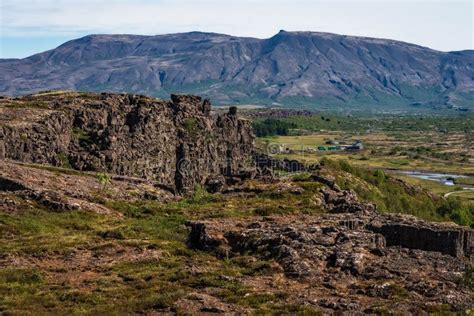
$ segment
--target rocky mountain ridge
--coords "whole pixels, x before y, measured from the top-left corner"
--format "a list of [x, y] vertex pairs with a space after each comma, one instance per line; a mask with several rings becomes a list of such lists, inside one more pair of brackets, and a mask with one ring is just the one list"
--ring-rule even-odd
[[92, 35], [68, 42], [55, 49], [20, 60], [0, 60], [0, 94], [20, 95], [47, 89], [128, 92], [164, 97], [173, 92], [196, 93], [210, 97], [216, 104], [276, 104], [328, 109], [343, 108], [386, 111], [405, 110], [418, 110], [422, 108], [440, 108], [471, 109], [474, 96], [474, 51], [442, 52], [415, 45], [392, 40], [358, 37], [316, 32], [281, 32], [268, 39], [244, 38], [220, 34], [196, 32], [151, 36], [125, 35]]

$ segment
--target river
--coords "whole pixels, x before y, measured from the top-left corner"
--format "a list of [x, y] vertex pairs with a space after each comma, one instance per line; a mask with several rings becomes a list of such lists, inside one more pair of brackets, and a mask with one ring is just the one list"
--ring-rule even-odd
[[[467, 178], [463, 175], [454, 174], [440, 173], [431, 172], [409, 171], [398, 171], [401, 173], [409, 176], [426, 180], [434, 181], [448, 186], [455, 186], [453, 179], [460, 178]], [[457, 185], [465, 189], [470, 190], [474, 190], [474, 185], [468, 185], [464, 184], [462, 185]]]

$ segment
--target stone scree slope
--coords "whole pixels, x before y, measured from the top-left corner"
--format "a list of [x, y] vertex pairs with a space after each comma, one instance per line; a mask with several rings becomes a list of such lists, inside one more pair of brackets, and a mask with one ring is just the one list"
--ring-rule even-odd
[[171, 101], [164, 101], [148, 97], [124, 94], [74, 94], [36, 95], [20, 98], [0, 98], [0, 159], [9, 159], [23, 162], [66, 166], [78, 170], [107, 172], [120, 175], [138, 177], [154, 181], [179, 193], [190, 191], [197, 184], [203, 184], [213, 177], [247, 175], [255, 169], [252, 162], [252, 154], [254, 137], [249, 122], [236, 116], [235, 107], [225, 114], [211, 114], [211, 103], [197, 96], [181, 95], [171, 95]]

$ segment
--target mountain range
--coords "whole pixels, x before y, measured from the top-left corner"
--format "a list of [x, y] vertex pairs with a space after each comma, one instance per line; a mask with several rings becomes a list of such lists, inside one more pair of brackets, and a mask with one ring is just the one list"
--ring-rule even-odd
[[328, 109], [376, 109], [386, 111], [404, 109], [445, 109], [474, 110], [474, 50], [443, 52], [416, 45], [393, 40], [339, 35], [329, 33], [281, 31], [273, 37], [266, 39], [239, 37], [212, 33], [194, 32], [151, 36], [131, 35], [91, 35], [67, 42], [54, 49], [22, 59], [0, 59], [0, 95], [22, 95], [45, 90], [68, 90], [124, 92], [143, 94], [159, 97], [166, 97], [171, 93], [193, 93], [208, 97], [216, 104], [256, 104]]

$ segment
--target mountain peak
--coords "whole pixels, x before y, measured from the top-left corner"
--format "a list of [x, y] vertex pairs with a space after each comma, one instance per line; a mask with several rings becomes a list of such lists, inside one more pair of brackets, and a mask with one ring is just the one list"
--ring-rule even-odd
[[198, 31], [164, 35], [92, 34], [66, 43], [53, 50], [21, 60], [3, 60], [0, 64], [0, 94], [15, 95], [53, 89], [127, 92], [163, 96], [173, 92], [187, 92], [198, 93], [211, 98], [217, 103], [232, 103], [251, 102], [255, 104], [271, 104], [275, 102], [288, 105], [300, 105], [325, 108], [354, 106], [375, 107], [408, 107], [412, 104], [451, 108], [471, 106], [474, 92], [472, 51], [444, 53], [412, 44], [388, 40], [319, 32], [281, 30], [269, 39], [250, 38]]

